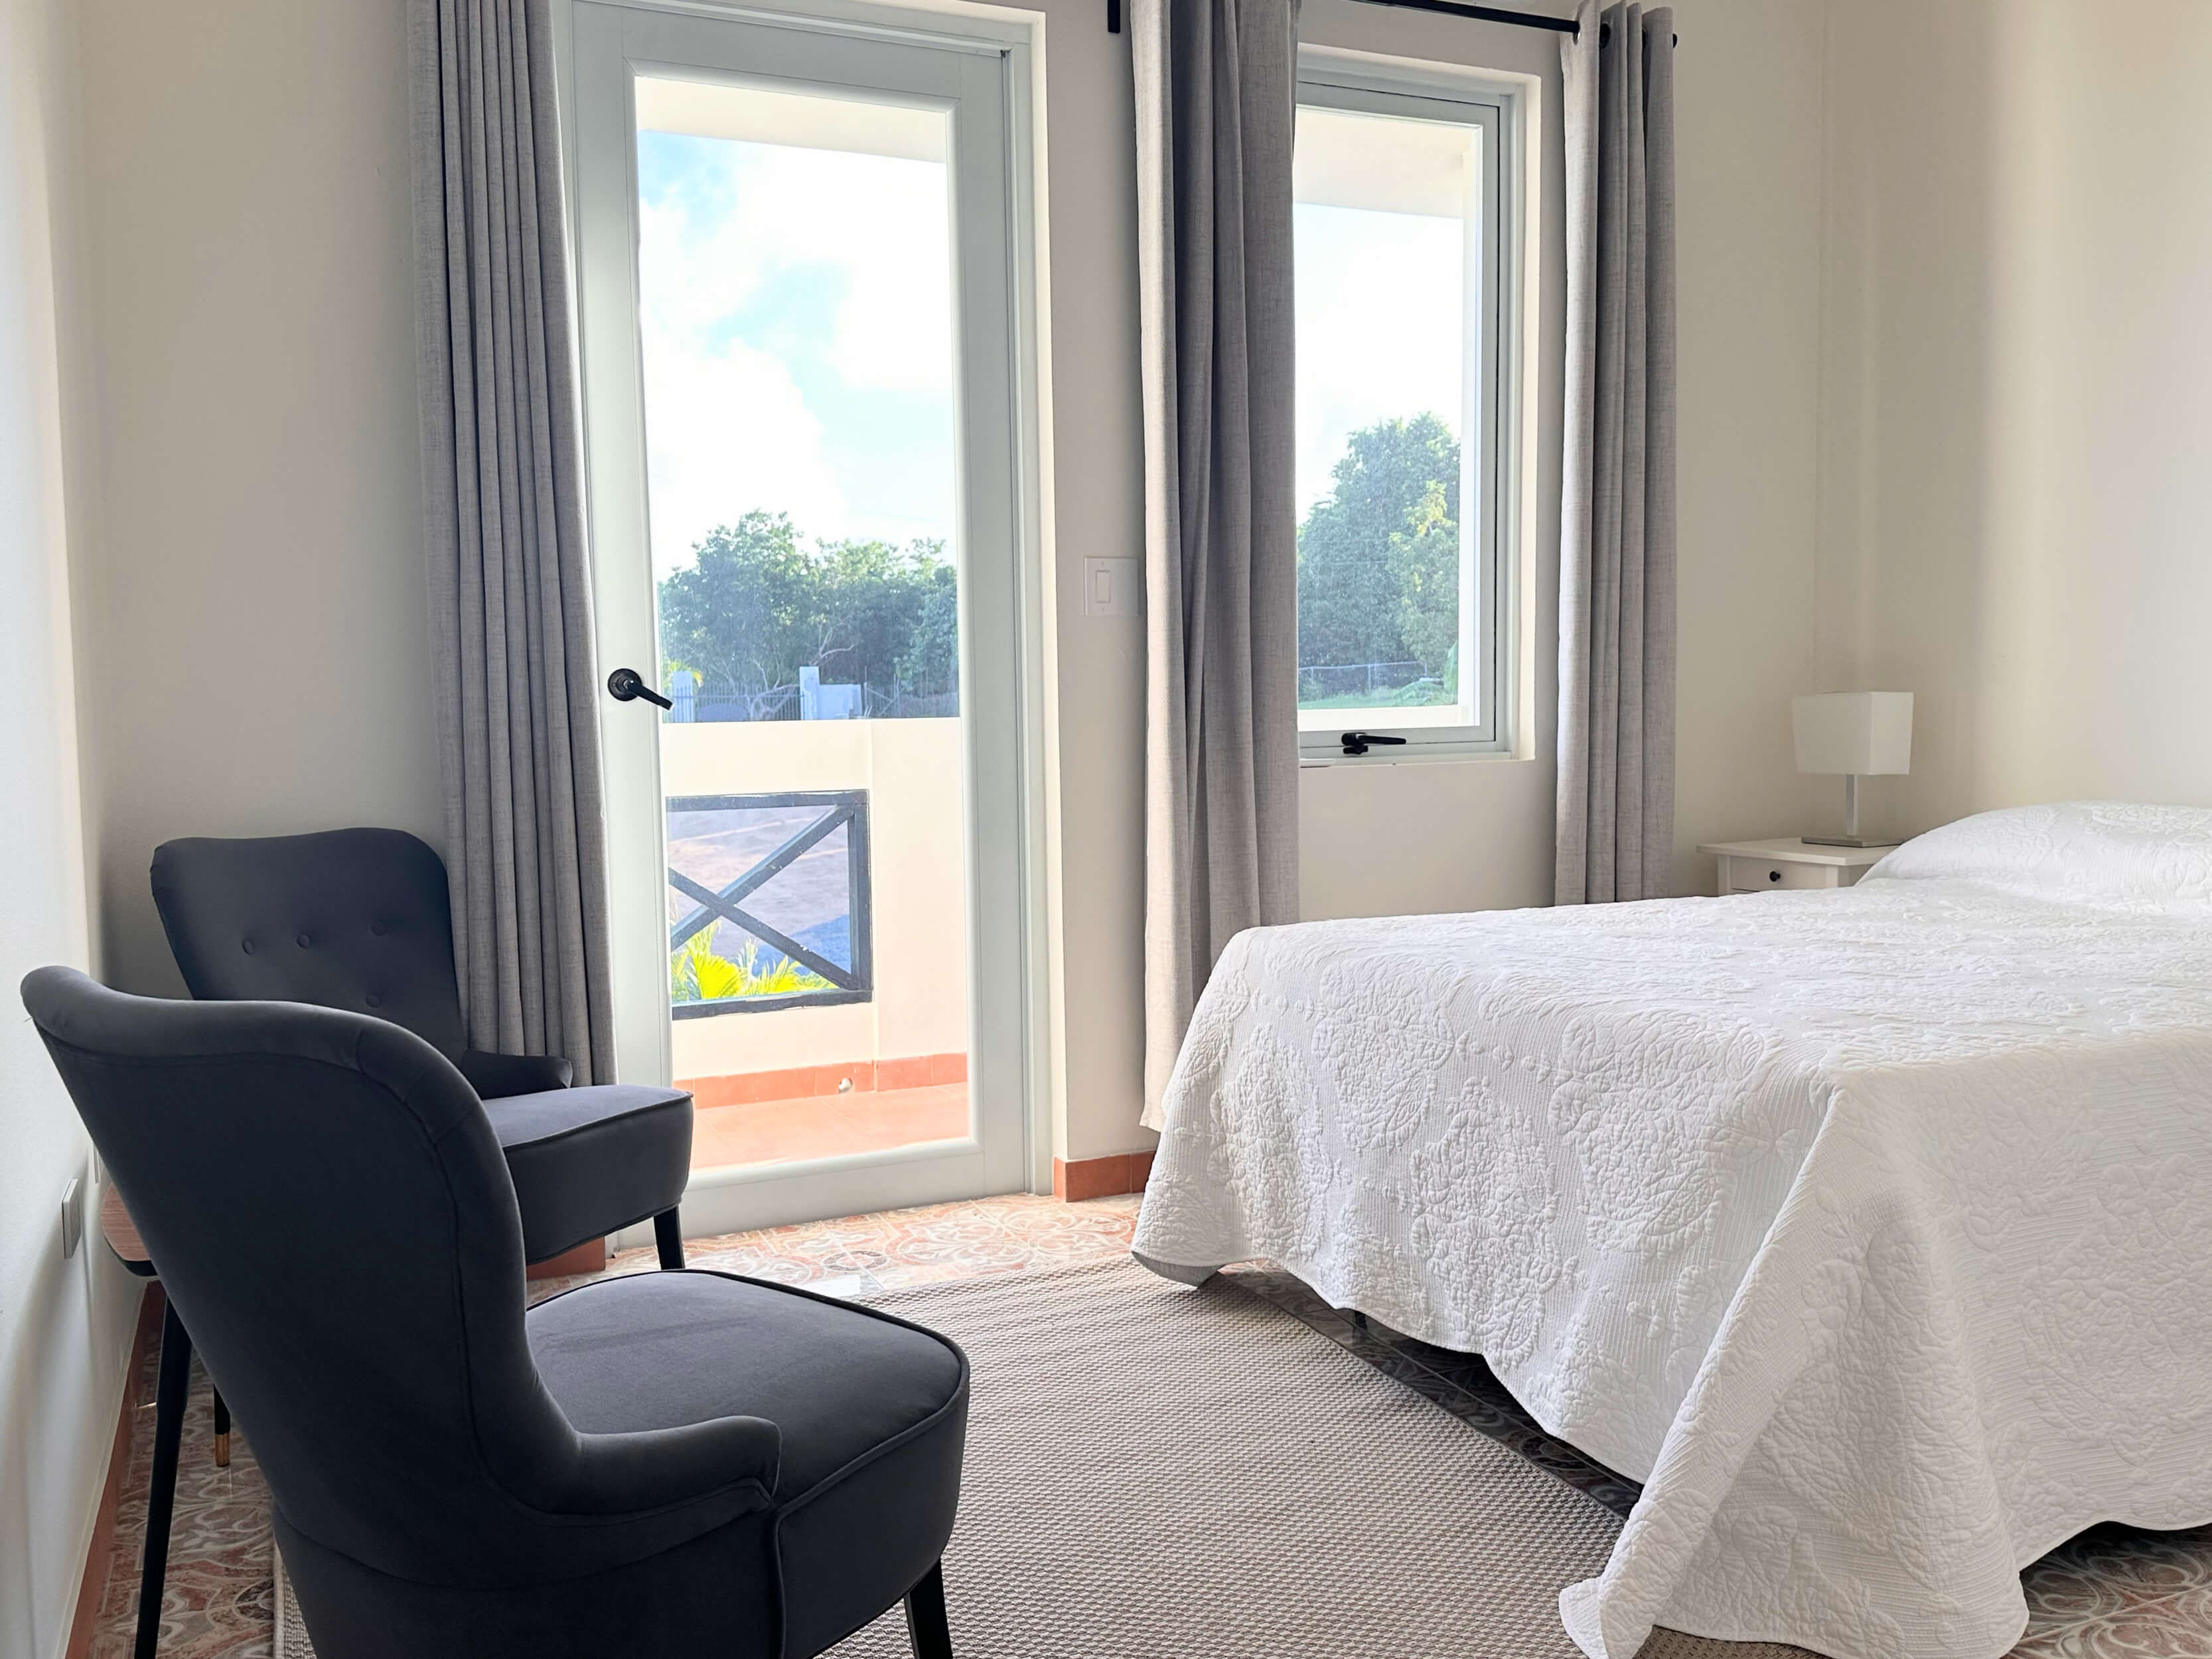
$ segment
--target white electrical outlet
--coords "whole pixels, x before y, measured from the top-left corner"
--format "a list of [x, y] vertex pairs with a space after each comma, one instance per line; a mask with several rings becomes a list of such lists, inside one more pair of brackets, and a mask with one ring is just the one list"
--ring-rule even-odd
[[71, 1178], [65, 1187], [60, 1204], [62, 1246], [64, 1259], [74, 1257], [82, 1242], [84, 1227], [84, 1188], [81, 1178]]
[[1134, 617], [1141, 614], [1142, 582], [1139, 559], [1087, 558], [1083, 562], [1085, 613], [1092, 616]]

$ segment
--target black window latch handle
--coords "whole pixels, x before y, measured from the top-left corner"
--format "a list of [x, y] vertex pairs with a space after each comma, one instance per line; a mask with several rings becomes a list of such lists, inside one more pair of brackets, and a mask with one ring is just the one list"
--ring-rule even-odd
[[1361, 731], [1350, 731], [1341, 734], [1342, 753], [1346, 755], [1360, 755], [1367, 753], [1370, 745], [1403, 746], [1408, 741], [1402, 737]]
[[617, 700], [625, 702], [641, 698], [663, 709], [672, 709], [672, 703], [651, 687], [635, 670], [627, 668], [618, 668], [611, 673], [606, 682], [609, 693]]

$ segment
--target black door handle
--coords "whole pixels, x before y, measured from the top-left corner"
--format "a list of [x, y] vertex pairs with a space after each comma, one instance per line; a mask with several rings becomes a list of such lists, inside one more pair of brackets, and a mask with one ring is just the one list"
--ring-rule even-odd
[[651, 687], [635, 669], [620, 667], [611, 673], [606, 682], [609, 692], [617, 700], [625, 702], [641, 698], [663, 709], [672, 709], [672, 703]]

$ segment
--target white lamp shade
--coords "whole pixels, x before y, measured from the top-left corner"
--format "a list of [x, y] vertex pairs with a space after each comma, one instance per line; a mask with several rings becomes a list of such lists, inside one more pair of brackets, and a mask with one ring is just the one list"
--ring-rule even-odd
[[1913, 693], [1893, 692], [1855, 692], [1794, 697], [1792, 705], [1797, 770], [1805, 773], [1866, 775], [1901, 774], [1910, 772]]

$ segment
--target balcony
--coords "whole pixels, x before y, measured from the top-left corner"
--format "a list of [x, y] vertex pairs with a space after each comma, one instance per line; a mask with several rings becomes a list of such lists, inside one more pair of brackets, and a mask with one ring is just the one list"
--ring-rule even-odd
[[957, 718], [670, 719], [662, 729], [662, 766], [667, 799], [672, 1034], [676, 1077], [696, 1100], [696, 1170], [799, 1162], [965, 1137], [969, 1131], [963, 729]]

